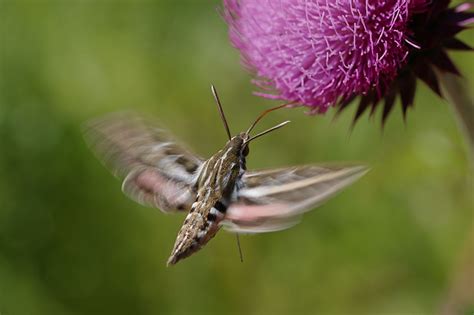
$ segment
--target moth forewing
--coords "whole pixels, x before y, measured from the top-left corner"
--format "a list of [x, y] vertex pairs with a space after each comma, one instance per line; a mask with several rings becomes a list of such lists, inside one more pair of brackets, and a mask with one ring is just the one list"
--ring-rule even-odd
[[243, 187], [239, 192], [237, 199], [230, 206], [227, 212], [224, 224], [228, 230], [239, 232], [256, 233], [276, 231], [288, 228], [297, 223], [300, 215], [318, 206], [365, 174], [369, 169], [364, 166], [335, 166], [309, 165], [307, 166], [285, 168], [276, 170], [268, 170], [253, 172], [249, 172], [242, 177]]
[[158, 208], [166, 212], [176, 210], [189, 210], [190, 206], [195, 199], [196, 194], [195, 183], [203, 160], [186, 149], [164, 128], [160, 127], [156, 122], [152, 123], [130, 112], [113, 113], [103, 118], [92, 120], [84, 125], [84, 133], [87, 143], [109, 170], [123, 181], [122, 188], [125, 194], [132, 199], [143, 205]]

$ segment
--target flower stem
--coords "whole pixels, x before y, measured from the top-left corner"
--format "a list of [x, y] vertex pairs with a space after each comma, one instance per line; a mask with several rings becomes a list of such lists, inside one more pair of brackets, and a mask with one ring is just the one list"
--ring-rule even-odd
[[474, 163], [473, 156], [474, 158], [474, 99], [467, 86], [467, 83], [465, 79], [457, 75], [445, 72], [436, 71], [438, 78], [441, 84], [442, 92], [444, 96], [452, 106], [453, 109], [457, 117], [458, 123], [460, 128], [464, 134], [471, 156], [471, 162]]
[[[452, 276], [452, 280], [447, 291], [447, 295], [441, 304], [440, 315], [451, 315], [464, 313], [474, 306], [474, 222], [473, 222], [466, 242], [462, 249]], [[471, 167], [471, 173], [467, 176], [472, 176], [474, 170], [474, 100], [471, 91], [468, 89], [466, 80], [459, 76], [449, 73], [443, 73], [436, 71], [437, 76], [441, 85], [443, 95], [451, 105], [456, 115], [459, 127], [464, 134], [464, 138], [469, 148]], [[468, 181], [468, 185], [472, 185], [472, 177]]]

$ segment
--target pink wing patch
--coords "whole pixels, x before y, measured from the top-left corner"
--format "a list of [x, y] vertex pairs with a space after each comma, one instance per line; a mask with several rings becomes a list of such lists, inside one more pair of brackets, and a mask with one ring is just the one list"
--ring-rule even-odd
[[232, 204], [227, 210], [225, 219], [238, 222], [253, 222], [263, 220], [266, 218], [286, 216], [290, 215], [290, 211], [288, 211], [288, 205], [283, 203], [277, 204], [248, 205], [244, 204], [236, 204]]
[[228, 230], [243, 233], [259, 233], [277, 231], [289, 228], [299, 222], [300, 215], [292, 212], [289, 205], [284, 203], [280, 203], [256, 205], [238, 204], [233, 204], [228, 208], [222, 224]]
[[193, 195], [189, 188], [182, 184], [167, 178], [158, 170], [150, 168], [143, 168], [129, 174], [125, 179], [122, 188], [126, 195], [143, 205], [157, 207], [163, 211], [166, 212], [177, 209], [180, 210], [185, 210], [189, 209], [192, 202]]

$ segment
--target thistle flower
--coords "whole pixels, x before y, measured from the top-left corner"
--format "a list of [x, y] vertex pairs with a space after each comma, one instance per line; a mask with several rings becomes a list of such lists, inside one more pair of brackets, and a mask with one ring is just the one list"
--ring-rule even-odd
[[460, 74], [446, 53], [446, 49], [470, 50], [469, 46], [454, 37], [474, 20], [474, 14], [465, 12], [471, 5], [463, 4], [455, 8], [448, 8], [450, 0], [396, 0], [378, 1], [356, 0], [279, 0], [224, 0], [224, 15], [229, 25], [229, 34], [232, 44], [241, 52], [243, 64], [256, 73], [255, 85], [271, 91], [255, 93], [268, 98], [285, 100], [309, 107], [311, 114], [326, 112], [329, 107], [336, 106], [341, 110], [347, 107], [356, 97], [361, 96], [354, 122], [370, 107], [372, 115], [380, 101], [384, 99], [382, 121], [384, 122], [394, 105], [397, 94], [401, 97], [403, 112], [413, 105], [417, 77], [427, 83], [439, 95], [440, 89], [432, 65], [443, 71]]

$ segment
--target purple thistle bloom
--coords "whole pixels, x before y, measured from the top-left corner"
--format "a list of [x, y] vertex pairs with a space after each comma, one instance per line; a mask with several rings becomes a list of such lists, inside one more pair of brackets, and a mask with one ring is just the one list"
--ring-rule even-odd
[[341, 111], [357, 96], [361, 96], [355, 120], [368, 108], [372, 108], [372, 114], [381, 99], [385, 99], [383, 118], [384, 122], [395, 102], [396, 95], [400, 93], [404, 112], [412, 105], [418, 76], [439, 94], [439, 88], [431, 63], [445, 71], [459, 73], [445, 52], [445, 48], [460, 49], [470, 49], [466, 45], [453, 37], [472, 21], [473, 14], [464, 12], [470, 5], [464, 4], [454, 9], [447, 8], [451, 0], [395, 0], [379, 1], [357, 0], [279, 0], [224, 0], [226, 19], [228, 23], [231, 42], [241, 53], [244, 65], [257, 74], [256, 84], [270, 92], [256, 94], [269, 98], [285, 100], [310, 107], [310, 113], [325, 113], [330, 106], [338, 106]]

